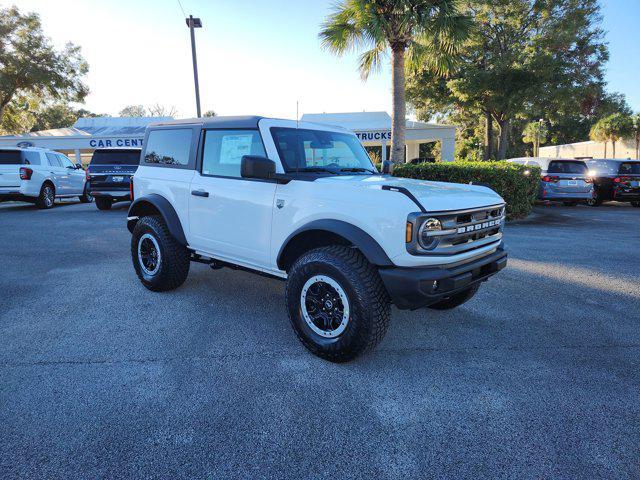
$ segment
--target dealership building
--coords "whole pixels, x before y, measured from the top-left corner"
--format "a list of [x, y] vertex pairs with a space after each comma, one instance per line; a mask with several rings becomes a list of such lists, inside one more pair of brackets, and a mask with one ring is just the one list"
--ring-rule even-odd
[[[94, 118], [79, 118], [73, 127], [33, 132], [18, 135], [0, 136], [0, 147], [18, 146], [47, 148], [64, 153], [79, 163], [88, 164], [94, 150], [100, 148], [142, 148], [145, 129], [150, 123], [171, 120], [171, 117], [96, 117]], [[300, 120], [316, 123], [342, 127], [353, 131], [368, 149], [378, 150], [382, 162], [388, 158], [391, 141], [391, 117], [385, 112], [356, 112], [352, 113], [318, 114], [304, 114]], [[420, 144], [441, 141], [441, 154], [443, 162], [454, 160], [455, 136], [455, 127], [407, 120], [406, 125], [406, 160], [420, 158]]]

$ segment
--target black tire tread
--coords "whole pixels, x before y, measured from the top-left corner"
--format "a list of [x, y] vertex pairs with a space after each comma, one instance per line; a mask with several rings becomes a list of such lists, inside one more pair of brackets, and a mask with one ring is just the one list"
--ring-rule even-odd
[[104, 211], [106, 210], [110, 210], [112, 206], [113, 202], [109, 199], [99, 198], [95, 198], [96, 207], [100, 210]]
[[[315, 261], [325, 261], [329, 258], [335, 259], [334, 268], [339, 264], [349, 270], [357, 277], [359, 285], [354, 284], [350, 285], [357, 293], [360, 302], [367, 306], [369, 322], [369, 329], [359, 329], [361, 334], [358, 338], [356, 349], [332, 351], [322, 350], [315, 344], [302, 335], [295, 326], [289, 309], [289, 317], [295, 333], [304, 346], [317, 356], [333, 362], [346, 362], [375, 348], [385, 336], [390, 322], [390, 302], [389, 297], [376, 268], [357, 249], [343, 246], [336, 245], [313, 249], [298, 258], [289, 271], [289, 275], [294, 275], [304, 269], [305, 265]], [[287, 281], [285, 292], [286, 305], [295, 300], [291, 298], [292, 292]], [[347, 276], [344, 268], [340, 270]]]
[[54, 204], [55, 202], [55, 187], [50, 181], [46, 181], [42, 184], [41, 188], [40, 193], [35, 202], [36, 207], [39, 209], [46, 209], [51, 208], [55, 205], [47, 206], [46, 204], [43, 197], [44, 189], [45, 186], [50, 185], [54, 190]]
[[[131, 248], [132, 259], [136, 273], [142, 284], [151, 291], [158, 292], [173, 290], [177, 288], [183, 284], [188, 276], [190, 264], [190, 255], [186, 247], [177, 242], [170, 233], [168, 228], [163, 220], [160, 216], [146, 216], [139, 219], [135, 227], [132, 235]], [[147, 228], [151, 229], [158, 236], [158, 242], [162, 250], [162, 260], [163, 264], [160, 277], [158, 281], [150, 282], [145, 279], [138, 265], [137, 252], [137, 240]]]

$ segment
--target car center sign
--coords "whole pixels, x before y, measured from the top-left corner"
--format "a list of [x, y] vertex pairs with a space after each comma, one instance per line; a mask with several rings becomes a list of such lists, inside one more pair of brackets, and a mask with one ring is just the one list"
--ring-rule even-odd
[[391, 130], [383, 130], [381, 131], [356, 131], [354, 132], [360, 141], [380, 141], [391, 140]]
[[89, 140], [89, 146], [92, 148], [102, 148], [125, 147], [130, 147], [141, 148], [143, 144], [143, 138], [105, 138], [103, 139], [93, 139]]

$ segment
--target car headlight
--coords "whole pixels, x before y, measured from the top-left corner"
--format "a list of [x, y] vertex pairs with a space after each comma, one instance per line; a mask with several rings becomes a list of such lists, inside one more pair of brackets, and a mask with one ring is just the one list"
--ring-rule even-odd
[[442, 231], [442, 225], [439, 219], [431, 217], [424, 220], [419, 229], [418, 234], [418, 240], [422, 248], [427, 249], [431, 248], [437, 241], [438, 233]]

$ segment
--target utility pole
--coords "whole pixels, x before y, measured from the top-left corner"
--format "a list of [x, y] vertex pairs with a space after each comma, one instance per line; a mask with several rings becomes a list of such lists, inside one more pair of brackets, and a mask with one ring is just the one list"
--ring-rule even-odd
[[202, 23], [200, 18], [195, 18], [191, 15], [186, 19], [186, 23], [190, 30], [191, 45], [192, 53], [192, 58], [194, 74], [195, 94], [196, 99], [196, 103], [197, 117], [201, 118], [201, 112], [199, 86], [198, 74], [197, 61], [195, 39], [195, 35], [194, 28], [202, 28]]

